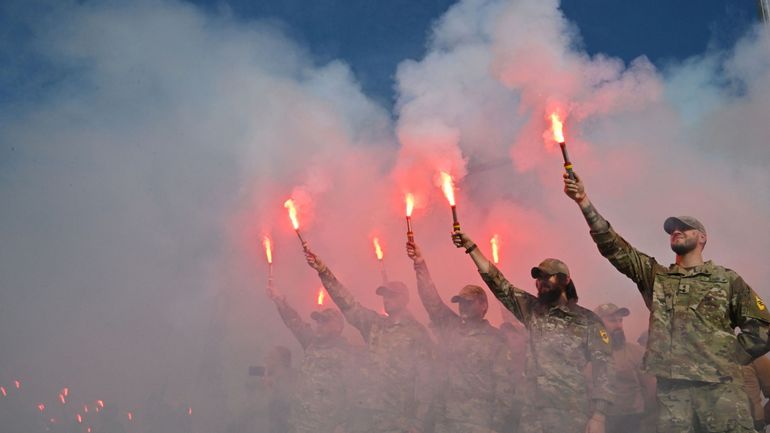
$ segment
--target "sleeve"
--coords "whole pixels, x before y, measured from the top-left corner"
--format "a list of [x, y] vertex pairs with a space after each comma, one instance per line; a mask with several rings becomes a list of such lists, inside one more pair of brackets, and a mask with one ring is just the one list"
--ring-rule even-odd
[[615, 232], [609, 224], [606, 232], [591, 232], [592, 237], [603, 257], [607, 258], [615, 268], [635, 282], [646, 304], [649, 308], [651, 304], [655, 271], [655, 267], [658, 266], [655, 259], [639, 251], [633, 247], [625, 240]]
[[[612, 378], [615, 374], [614, 363], [609, 342], [609, 336], [604, 327], [598, 319], [592, 322], [588, 328], [587, 348], [588, 352], [588, 359], [591, 364], [591, 378], [592, 400], [597, 400], [604, 401], [603, 406], [613, 401], [613, 393], [611, 388]], [[600, 403], [595, 402], [598, 408]]]
[[515, 411], [517, 403], [515, 399], [516, 376], [516, 371], [511, 350], [505, 342], [502, 342], [496, 358], [494, 362], [492, 371], [494, 379], [495, 388], [494, 393], [494, 409], [492, 423], [493, 431], [504, 431], [506, 423], [510, 422]]
[[736, 275], [731, 282], [732, 299], [731, 312], [732, 325], [741, 328], [737, 338], [743, 353], [738, 353], [738, 358], [744, 365], [770, 351], [770, 313], [761, 298], [745, 282], [742, 278]]
[[355, 299], [350, 291], [341, 283], [337, 279], [334, 275], [327, 267], [319, 272], [319, 276], [327, 292], [343, 314], [347, 322], [358, 329], [364, 339], [368, 342], [372, 326], [380, 317], [376, 311], [368, 309], [360, 305]]
[[298, 313], [284, 300], [276, 300], [275, 302], [279, 313], [284, 323], [299, 342], [303, 349], [307, 348], [315, 337], [315, 335], [310, 324], [302, 320]]
[[490, 263], [488, 272], [480, 274], [482, 278], [496, 298], [509, 310], [513, 313], [518, 320], [528, 327], [531, 317], [531, 308], [536, 300], [534, 296], [524, 291], [513, 286], [502, 274], [495, 265]]
[[422, 263], [414, 265], [417, 278], [418, 293], [422, 303], [426, 310], [432, 322], [439, 324], [447, 323], [452, 320], [457, 320], [459, 317], [453, 310], [442, 301], [428, 270], [427, 266], [424, 261]]

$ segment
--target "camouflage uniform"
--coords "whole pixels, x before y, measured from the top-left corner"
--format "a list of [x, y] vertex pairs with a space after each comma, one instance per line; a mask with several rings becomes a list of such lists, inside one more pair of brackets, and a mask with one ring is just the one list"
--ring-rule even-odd
[[538, 298], [511, 285], [494, 265], [490, 264], [489, 272], [480, 274], [495, 296], [525, 325], [529, 332], [529, 343], [527, 353], [526, 375], [528, 399], [522, 413], [519, 431], [526, 433], [583, 433], [592, 408], [588, 396], [588, 378], [583, 374], [587, 364], [591, 361], [593, 374], [593, 393], [591, 397], [596, 406], [606, 407], [611, 399], [609, 384], [612, 361], [608, 335], [600, 319], [592, 312], [571, 301], [564, 305], [549, 307], [541, 303]]
[[361, 384], [355, 388], [356, 394], [351, 396], [351, 403], [354, 407], [347, 428], [347, 433], [401, 433], [413, 428], [422, 430], [425, 422], [432, 391], [430, 378], [431, 370], [432, 342], [426, 329], [408, 313], [404, 318], [397, 320], [361, 306], [354, 298], [350, 291], [339, 282], [329, 269], [325, 267], [319, 271], [319, 275], [328, 293], [344, 315], [348, 323], [357, 328], [367, 344], [367, 353], [361, 363]]
[[[726, 431], [743, 432], [752, 431], [752, 421], [749, 415], [746, 395], [741, 386], [740, 364], [745, 364], [768, 351], [768, 327], [770, 315], [762, 301], [736, 272], [709, 262], [692, 268], [684, 268], [674, 264], [668, 267], [658, 264], [655, 259], [633, 248], [609, 226], [605, 232], [592, 232], [592, 236], [602, 254], [620, 271], [636, 283], [650, 312], [649, 337], [644, 361], [645, 371], [658, 377], [658, 397], [659, 409], [658, 432]], [[736, 336], [734, 330], [738, 326], [742, 332]]]
[[[301, 367], [290, 419], [296, 433], [332, 433], [337, 426], [344, 424], [347, 407], [348, 381], [354, 368], [352, 351], [347, 341], [339, 335], [326, 340], [318, 338], [309, 323], [304, 322], [296, 311], [283, 300], [275, 300], [282, 319], [303, 347], [305, 356]], [[337, 320], [343, 320], [338, 311], [327, 309], [321, 312], [313, 312], [313, 319], [335, 320], [334, 313], [339, 316]]]
[[[439, 398], [435, 433], [487, 433], [491, 431], [502, 431], [505, 421], [511, 414], [515, 394], [514, 383], [515, 374], [510, 351], [503, 335], [486, 320], [466, 323], [448, 306], [442, 301], [425, 264], [415, 264], [420, 298], [431, 319], [434, 330], [440, 341], [438, 375], [441, 379], [437, 394]], [[465, 286], [477, 288], [486, 299], [483, 290], [476, 286]]]

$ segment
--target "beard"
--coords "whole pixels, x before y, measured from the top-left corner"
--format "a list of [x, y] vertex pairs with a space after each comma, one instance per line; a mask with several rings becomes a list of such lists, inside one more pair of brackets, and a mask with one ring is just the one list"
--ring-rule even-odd
[[538, 299], [540, 302], [548, 305], [553, 304], [562, 296], [563, 289], [555, 287], [545, 282], [541, 284], [541, 288], [538, 292]]
[[672, 251], [676, 254], [680, 256], [684, 255], [692, 251], [696, 248], [697, 244], [697, 239], [690, 239], [684, 241], [686, 242], [676, 244], [672, 244], [671, 247]]
[[610, 333], [611, 339], [611, 346], [613, 350], [621, 349], [625, 345], [626, 341], [625, 335], [623, 329], [616, 329]]

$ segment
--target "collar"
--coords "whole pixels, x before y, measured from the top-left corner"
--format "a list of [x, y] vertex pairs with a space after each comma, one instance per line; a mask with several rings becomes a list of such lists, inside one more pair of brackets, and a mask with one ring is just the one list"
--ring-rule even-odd
[[714, 266], [713, 267], [713, 262], [710, 260], [706, 261], [701, 265], [689, 268], [682, 267], [676, 264], [671, 264], [668, 269], [667, 273], [673, 275], [681, 275], [685, 276], [701, 274], [710, 275], [712, 274]]

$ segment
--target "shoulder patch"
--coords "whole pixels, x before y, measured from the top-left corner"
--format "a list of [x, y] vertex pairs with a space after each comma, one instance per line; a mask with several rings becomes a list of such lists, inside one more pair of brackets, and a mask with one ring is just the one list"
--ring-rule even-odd
[[599, 335], [604, 343], [607, 344], [609, 344], [609, 337], [605, 329], [603, 329], [603, 328], [599, 330]]
[[755, 301], [757, 306], [760, 311], [765, 311], [766, 309], [766, 307], [762, 300], [755, 294]]

